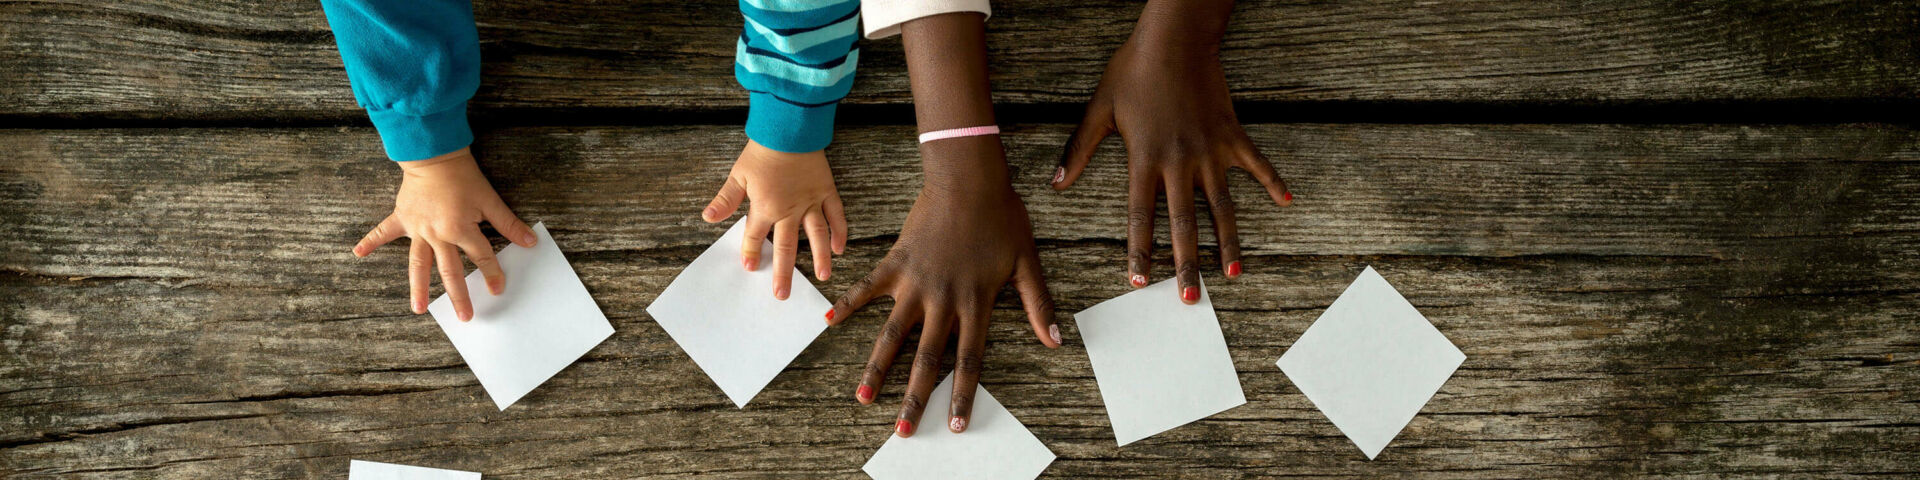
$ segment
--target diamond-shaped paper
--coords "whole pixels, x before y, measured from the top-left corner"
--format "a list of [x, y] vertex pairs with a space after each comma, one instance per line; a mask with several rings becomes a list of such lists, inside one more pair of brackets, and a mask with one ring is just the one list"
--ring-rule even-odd
[[1372, 268], [1368, 267], [1277, 361], [1278, 366], [1314, 405], [1372, 460], [1390, 443], [1465, 360], [1465, 355]]

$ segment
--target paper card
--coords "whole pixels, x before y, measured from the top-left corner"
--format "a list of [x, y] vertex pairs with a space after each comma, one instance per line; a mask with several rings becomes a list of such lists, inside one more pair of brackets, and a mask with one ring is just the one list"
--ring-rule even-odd
[[1199, 303], [1187, 306], [1177, 298], [1177, 281], [1170, 279], [1105, 301], [1075, 315], [1075, 321], [1089, 358], [1118, 443], [1122, 446], [1246, 403], [1243, 391], [1203, 281]]
[[376, 462], [357, 460], [350, 460], [349, 480], [481, 480], [481, 473]]
[[503, 294], [489, 295], [482, 272], [476, 271], [465, 277], [475, 313], [470, 322], [461, 322], [455, 314], [450, 297], [444, 294], [429, 305], [429, 310], [498, 408], [502, 411], [612, 335], [613, 328], [561, 252], [542, 222], [532, 227], [539, 239], [533, 248], [508, 245], [495, 256], [507, 277]]
[[752, 272], [744, 270], [739, 259], [745, 223], [737, 222], [718, 241], [698, 257], [645, 310], [738, 407], [742, 408], [827, 328], [824, 316], [833, 305], [795, 268], [789, 298], [783, 302], [773, 297], [772, 244], [766, 241], [760, 265]]
[[1371, 460], [1402, 430], [1463, 362], [1466, 356], [1369, 265], [1358, 277], [1276, 362], [1283, 373]]
[[946, 428], [945, 416], [950, 410], [954, 379], [951, 374], [930, 394], [925, 413], [942, 421], [923, 422], [930, 428], [919, 428], [912, 437], [902, 438], [890, 432], [886, 441], [861, 469], [875, 480], [911, 479], [1031, 479], [1038, 477], [1055, 458], [1054, 454], [982, 386], [977, 385], [973, 410], [966, 433], [956, 434]]

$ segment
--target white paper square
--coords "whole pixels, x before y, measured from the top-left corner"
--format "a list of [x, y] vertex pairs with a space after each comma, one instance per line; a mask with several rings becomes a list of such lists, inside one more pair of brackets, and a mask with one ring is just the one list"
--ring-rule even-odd
[[924, 423], [931, 428], [919, 428], [912, 437], [905, 438], [889, 433], [886, 441], [863, 467], [863, 471], [876, 480], [911, 479], [1017, 479], [1028, 480], [1038, 477], [1056, 456], [980, 385], [976, 385], [973, 410], [965, 433], [955, 434], [946, 428], [945, 415], [950, 409], [954, 379], [950, 375], [931, 393], [925, 410], [929, 416], [939, 417], [942, 421]]
[[461, 471], [357, 460], [350, 460], [349, 480], [480, 480], [483, 476], [477, 472]]
[[1245, 398], [1204, 282], [1198, 304], [1186, 305], [1177, 298], [1177, 281], [1170, 279], [1105, 301], [1075, 315], [1075, 321], [1089, 358], [1118, 443], [1122, 446], [1246, 403]]
[[1369, 266], [1276, 362], [1283, 373], [1371, 460], [1401, 431], [1464, 361], [1466, 356], [1373, 269]]
[[[750, 273], [741, 266], [740, 247], [744, 233], [744, 224], [738, 221], [720, 239], [697, 258], [645, 309], [737, 406], [742, 408], [827, 328], [824, 316], [833, 305], [795, 268], [789, 298], [783, 302], [773, 296], [772, 254], [762, 254], [760, 266]], [[765, 242], [764, 253], [773, 251], [772, 242]]]
[[444, 294], [429, 305], [428, 309], [499, 409], [504, 410], [612, 335], [614, 330], [559, 249], [542, 222], [532, 227], [539, 239], [533, 248], [508, 245], [495, 256], [507, 277], [503, 294], [489, 295], [482, 272], [474, 271], [465, 278], [475, 314], [469, 322], [459, 321], [449, 296]]

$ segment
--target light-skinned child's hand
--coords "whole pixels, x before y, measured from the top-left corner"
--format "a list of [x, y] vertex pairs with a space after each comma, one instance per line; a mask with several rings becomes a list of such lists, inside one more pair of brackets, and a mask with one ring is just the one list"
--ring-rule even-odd
[[831, 255], [844, 253], [847, 238], [847, 225], [842, 204], [823, 151], [792, 153], [776, 151], [749, 140], [716, 196], [702, 212], [702, 219], [710, 223], [720, 222], [732, 216], [743, 200], [750, 199], [741, 248], [743, 267], [750, 271], [759, 265], [766, 236], [772, 234], [773, 251], [774, 296], [785, 301], [790, 293], [800, 231], [804, 228], [813, 254], [815, 276], [824, 281], [831, 275]]
[[409, 273], [412, 310], [417, 314], [426, 312], [432, 272], [436, 263], [443, 286], [450, 297], [459, 320], [466, 321], [472, 318], [473, 310], [467, 289], [461, 251], [482, 271], [491, 295], [499, 295], [505, 288], [505, 276], [495, 257], [492, 245], [478, 225], [484, 220], [516, 245], [531, 247], [536, 243], [536, 234], [507, 207], [480, 170], [469, 149], [463, 149], [425, 160], [398, 162], [404, 174], [395, 202], [394, 211], [371, 230], [352, 250], [356, 256], [365, 257], [377, 248], [403, 236], [411, 238]]

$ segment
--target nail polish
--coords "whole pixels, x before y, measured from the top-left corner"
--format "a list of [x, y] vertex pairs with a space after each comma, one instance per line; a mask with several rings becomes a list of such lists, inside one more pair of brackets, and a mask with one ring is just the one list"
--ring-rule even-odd
[[1130, 277], [1131, 284], [1135, 287], [1143, 287], [1147, 285], [1147, 278], [1143, 275], [1135, 274]]
[[834, 309], [830, 309], [825, 313], [824, 317], [826, 321], [830, 322], [835, 319], [836, 313]]
[[1229, 262], [1226, 268], [1226, 273], [1228, 277], [1239, 277], [1242, 273], [1242, 266], [1239, 261]]
[[913, 424], [907, 420], [903, 419], [896, 421], [896, 432], [903, 437], [911, 436], [913, 433], [915, 428]]
[[856, 391], [856, 400], [864, 404], [871, 402], [874, 397], [874, 391], [872, 387], [862, 384], [864, 385], [859, 385]]
[[1063, 337], [1057, 324], [1053, 325], [1049, 325], [1049, 334], [1054, 344], [1059, 345], [1063, 344]]
[[1200, 293], [1198, 288], [1189, 286], [1184, 288], [1182, 291], [1182, 296], [1183, 300], [1191, 302], [1199, 300]]
[[950, 419], [950, 431], [957, 433], [964, 432], [967, 427], [967, 420], [962, 417], [954, 417]]
[[1289, 191], [1283, 193], [1283, 199], [1288, 202], [1292, 202], [1293, 198], [1293, 194]]
[[1051, 183], [1056, 184], [1060, 183], [1064, 180], [1065, 172], [1064, 167], [1057, 167]]

